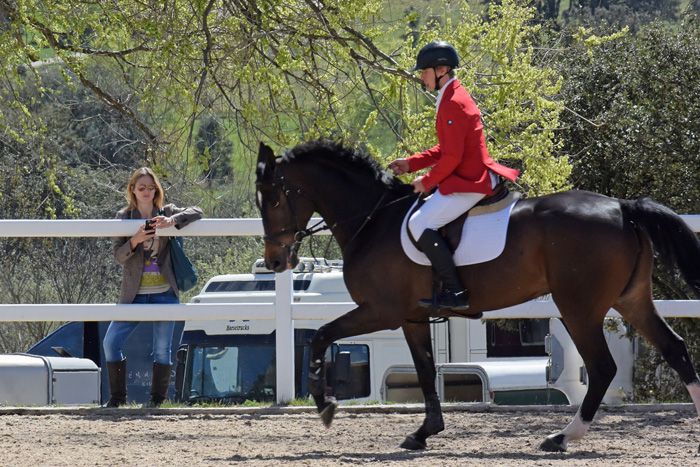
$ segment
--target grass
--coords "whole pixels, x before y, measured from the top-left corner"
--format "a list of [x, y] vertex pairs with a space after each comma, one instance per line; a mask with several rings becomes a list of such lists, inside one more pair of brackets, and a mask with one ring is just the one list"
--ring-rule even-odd
[[[264, 408], [276, 406], [276, 403], [247, 400], [239, 404], [230, 404], [217, 401], [205, 402], [198, 402], [194, 404], [189, 404], [180, 402], [166, 401], [159, 408], [230, 408], [241, 407]], [[396, 404], [391, 402], [384, 402], [377, 400], [362, 401], [356, 400], [350, 400], [348, 401], [342, 401], [343, 405], [348, 406], [371, 405]], [[313, 407], [315, 402], [310, 398], [297, 398], [284, 405], [290, 407]], [[136, 409], [145, 407], [141, 404], [132, 402], [122, 407], [129, 409]]]

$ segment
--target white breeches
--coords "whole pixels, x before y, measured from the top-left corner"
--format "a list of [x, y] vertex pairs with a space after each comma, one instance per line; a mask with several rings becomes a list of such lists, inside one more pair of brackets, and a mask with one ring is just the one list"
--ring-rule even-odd
[[425, 202], [410, 218], [408, 222], [408, 227], [414, 239], [418, 240], [426, 228], [435, 230], [447, 224], [478, 203], [486, 195], [481, 193], [455, 193], [447, 195], [443, 195], [437, 190], [432, 195], [427, 198]]

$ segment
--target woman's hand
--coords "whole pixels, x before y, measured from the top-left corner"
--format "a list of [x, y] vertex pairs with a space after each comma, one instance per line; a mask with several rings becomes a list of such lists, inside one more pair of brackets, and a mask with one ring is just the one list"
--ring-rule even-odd
[[175, 225], [175, 222], [172, 217], [168, 217], [160, 215], [151, 219], [155, 228], [158, 229], [163, 229], [171, 227]]
[[390, 163], [388, 167], [391, 170], [397, 175], [402, 175], [408, 172], [410, 168], [408, 160], [403, 158], [401, 159], [397, 159]]
[[155, 235], [155, 230], [151, 230], [145, 231], [145, 224], [141, 224], [136, 234], [133, 235], [130, 239], [131, 249], [134, 250], [137, 246], [145, 241], [154, 237]]

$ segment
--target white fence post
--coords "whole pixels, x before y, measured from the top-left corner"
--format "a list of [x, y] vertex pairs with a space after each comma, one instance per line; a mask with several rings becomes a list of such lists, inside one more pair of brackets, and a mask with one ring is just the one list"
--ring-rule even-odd
[[291, 269], [275, 275], [275, 309], [276, 331], [276, 395], [278, 404], [284, 404], [294, 399], [295, 390], [294, 367], [294, 324], [292, 318], [293, 284], [293, 278]]

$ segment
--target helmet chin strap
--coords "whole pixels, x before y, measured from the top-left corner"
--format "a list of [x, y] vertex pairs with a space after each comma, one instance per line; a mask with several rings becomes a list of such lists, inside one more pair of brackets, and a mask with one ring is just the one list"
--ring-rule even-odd
[[441, 79], [449, 74], [449, 71], [445, 73], [438, 77], [437, 68], [438, 67], [433, 67], [435, 78], [436, 76], [435, 89], [438, 90], [441, 88], [441, 87], [439, 83]]

